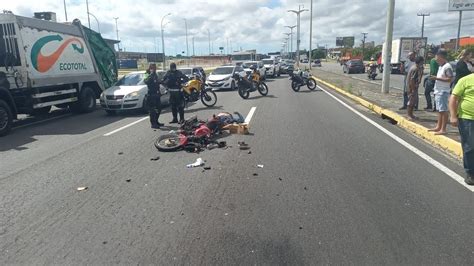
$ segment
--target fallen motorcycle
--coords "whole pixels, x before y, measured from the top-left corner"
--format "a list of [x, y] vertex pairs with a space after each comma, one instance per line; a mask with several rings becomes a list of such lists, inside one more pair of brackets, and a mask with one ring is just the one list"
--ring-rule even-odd
[[268, 93], [268, 87], [264, 81], [260, 80], [256, 80], [252, 77], [246, 77], [248, 76], [243, 77], [237, 73], [233, 74], [233, 78], [236, 82], [238, 86], [238, 90], [239, 96], [243, 98], [244, 99], [248, 99], [250, 95], [251, 92], [254, 92], [258, 90], [258, 91], [262, 96], [266, 96]]
[[295, 72], [291, 72], [289, 73], [291, 82], [291, 88], [296, 92], [298, 92], [302, 86], [307, 86], [309, 90], [315, 90], [317, 86], [317, 83], [314, 77], [307, 71], [297, 71]]
[[186, 105], [190, 102], [196, 102], [200, 99], [203, 104], [208, 107], [213, 107], [217, 101], [217, 97], [216, 93], [209, 88], [206, 88], [204, 82], [198, 76], [194, 76], [194, 78], [189, 80], [183, 87], [184, 97]]

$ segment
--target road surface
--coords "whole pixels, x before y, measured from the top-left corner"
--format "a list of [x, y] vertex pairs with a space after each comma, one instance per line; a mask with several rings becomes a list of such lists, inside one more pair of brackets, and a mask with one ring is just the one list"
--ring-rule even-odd
[[[210, 110], [197, 103], [187, 110], [187, 116], [194, 114], [207, 118], [220, 111], [240, 111], [245, 117], [252, 107], [257, 107], [250, 123], [251, 136], [232, 135], [224, 138], [232, 148], [206, 151], [198, 155], [183, 152], [159, 153], [153, 146], [154, 140], [165, 131], [151, 131], [147, 120], [140, 114], [106, 116], [102, 110], [79, 116], [66, 116], [45, 122], [21, 127], [0, 141], [0, 264], [99, 264], [222, 265], [227, 264], [286, 265], [342, 264], [371, 265], [393, 264], [404, 265], [473, 265], [473, 191], [458, 181], [463, 172], [460, 163], [385, 121], [346, 101], [320, 90], [311, 92], [303, 88], [299, 94], [291, 91], [286, 76], [269, 82], [269, 97], [260, 97], [255, 94], [247, 101], [240, 99], [236, 92], [220, 92], [217, 107]], [[184, 166], [194, 161], [201, 156], [212, 169], [204, 172], [202, 168], [189, 169]], [[238, 140], [251, 144], [251, 153], [237, 149]], [[162, 118], [163, 123], [172, 120], [167, 111]], [[83, 191], [77, 191], [77, 187], [88, 187]]]

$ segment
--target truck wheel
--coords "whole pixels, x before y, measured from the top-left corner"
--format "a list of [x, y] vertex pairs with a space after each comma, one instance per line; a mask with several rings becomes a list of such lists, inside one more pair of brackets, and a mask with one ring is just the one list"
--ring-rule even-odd
[[47, 106], [47, 107], [40, 108], [38, 109], [34, 109], [32, 113], [32, 115], [45, 115], [49, 113], [51, 109], [51, 106]]
[[89, 87], [84, 87], [80, 93], [79, 95], [78, 102], [73, 104], [72, 106], [71, 106], [74, 112], [84, 113], [88, 113], [94, 111], [96, 107], [96, 99], [94, 91]]
[[4, 136], [7, 135], [10, 131], [12, 126], [13, 120], [13, 116], [11, 110], [9, 106], [5, 101], [1, 100], [0, 101], [0, 136]]

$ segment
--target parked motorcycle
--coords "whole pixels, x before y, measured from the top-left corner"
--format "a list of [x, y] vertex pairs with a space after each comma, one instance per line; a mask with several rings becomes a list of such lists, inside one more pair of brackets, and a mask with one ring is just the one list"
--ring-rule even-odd
[[192, 79], [187, 82], [183, 87], [185, 103], [194, 102], [198, 101], [200, 99], [205, 106], [210, 107], [214, 106], [217, 101], [217, 97], [216, 93], [209, 88], [206, 88], [204, 83], [199, 76], [195, 75]]
[[368, 79], [371, 80], [375, 80], [375, 79], [377, 75], [377, 65], [372, 63], [370, 64], [369, 65], [367, 71]]
[[264, 81], [259, 78], [257, 79], [255, 75], [252, 74], [244, 77], [237, 73], [233, 74], [233, 78], [236, 82], [238, 86], [238, 92], [240, 96], [244, 99], [248, 99], [250, 95], [251, 92], [254, 92], [258, 90], [258, 91], [262, 96], [266, 96], [268, 93], [268, 87]]
[[294, 71], [296, 72], [291, 72], [289, 73], [291, 82], [291, 86], [294, 91], [298, 92], [302, 86], [307, 86], [309, 90], [315, 90], [317, 86], [317, 83], [314, 77], [307, 71]]

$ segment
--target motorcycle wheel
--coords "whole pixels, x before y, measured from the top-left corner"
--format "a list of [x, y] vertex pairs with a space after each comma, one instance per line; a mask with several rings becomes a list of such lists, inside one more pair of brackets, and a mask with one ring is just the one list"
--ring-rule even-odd
[[186, 138], [182, 135], [174, 134], [166, 134], [161, 136], [156, 140], [154, 144], [156, 148], [160, 151], [165, 152], [170, 152], [179, 150], [184, 142], [183, 138]]
[[301, 86], [295, 81], [292, 81], [292, 82], [291, 86], [294, 91], [297, 92], [299, 91]]
[[316, 89], [317, 85], [315, 80], [311, 79], [309, 79], [307, 83], [307, 85], [308, 89], [313, 91], [314, 90]]
[[263, 82], [261, 82], [258, 88], [259, 93], [263, 96], [266, 96], [268, 93], [268, 86]]
[[249, 98], [250, 92], [245, 90], [244, 88], [240, 88], [239, 86], [238, 90], [239, 96], [243, 98], [243, 99], [247, 99]]
[[206, 89], [202, 91], [201, 96], [201, 100], [204, 105], [208, 107], [212, 107], [216, 104], [217, 100], [217, 96], [215, 92], [209, 89]]

